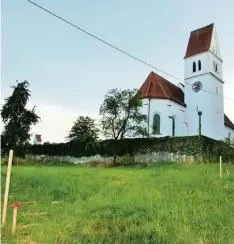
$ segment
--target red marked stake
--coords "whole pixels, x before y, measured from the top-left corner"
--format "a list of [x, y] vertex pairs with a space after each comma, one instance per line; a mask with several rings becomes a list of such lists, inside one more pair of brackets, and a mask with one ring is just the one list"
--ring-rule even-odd
[[226, 168], [227, 176], [231, 175], [230, 174], [230, 168]]
[[220, 178], [222, 178], [222, 156], [220, 156]]
[[7, 210], [8, 200], [9, 190], [11, 174], [12, 163], [13, 155], [13, 150], [10, 150], [9, 155], [8, 164], [6, 180], [5, 190], [4, 199], [3, 207], [2, 222], [2, 228], [4, 228], [6, 224]]
[[13, 209], [14, 207], [13, 212], [13, 218], [12, 231], [12, 235], [14, 235], [16, 231], [17, 216], [18, 209], [19, 205], [18, 201], [15, 201], [13, 205]]

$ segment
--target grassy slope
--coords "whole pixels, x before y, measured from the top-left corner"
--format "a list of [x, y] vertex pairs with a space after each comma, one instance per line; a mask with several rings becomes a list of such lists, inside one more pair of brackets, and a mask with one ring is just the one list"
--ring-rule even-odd
[[[21, 203], [18, 215], [18, 226], [17, 239], [22, 243], [34, 243], [64, 243], [68, 244], [81, 243], [140, 243], [184, 243], [189, 244], [210, 243], [234, 243], [234, 174], [234, 166], [229, 166], [231, 170], [231, 177], [219, 180], [219, 165], [201, 165], [181, 166], [174, 164], [165, 164], [142, 169], [137, 168], [119, 169], [95, 169], [68, 167], [13, 167], [10, 195], [10, 205], [15, 199]], [[12, 209], [11, 204], [8, 213], [8, 226], [3, 237], [5, 243], [15, 243], [11, 236]], [[2, 167], [2, 196], [4, 189], [6, 168]], [[51, 204], [52, 201], [63, 201], [66, 203]], [[28, 203], [34, 201], [37, 205]]]

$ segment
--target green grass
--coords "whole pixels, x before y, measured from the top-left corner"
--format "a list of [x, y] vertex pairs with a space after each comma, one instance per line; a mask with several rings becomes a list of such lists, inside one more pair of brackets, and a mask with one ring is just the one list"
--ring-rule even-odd
[[[156, 243], [212, 244], [217, 243], [234, 244], [234, 165], [229, 165], [231, 173], [229, 178], [225, 177], [220, 181], [219, 174], [219, 165], [196, 165], [158, 164], [147, 168], [126, 168], [112, 169], [69, 167], [13, 167], [12, 171], [7, 226], [3, 234], [3, 243], [44, 243], [48, 244], [59, 243], [71, 244], [80, 243], [108, 243], [131, 244]], [[20, 204], [18, 215], [18, 227], [16, 237], [11, 238], [12, 208], [13, 200], [18, 200]], [[3, 198], [6, 171], [6, 167], [2, 167], [2, 200]], [[51, 203], [57, 200], [57, 204]]]

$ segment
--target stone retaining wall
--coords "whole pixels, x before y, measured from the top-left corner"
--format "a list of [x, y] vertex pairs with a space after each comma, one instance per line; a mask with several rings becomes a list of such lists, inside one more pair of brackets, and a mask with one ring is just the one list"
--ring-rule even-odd
[[[140, 154], [133, 157], [127, 157], [123, 156], [118, 158], [117, 161], [119, 160], [124, 161], [125, 159], [128, 160], [131, 158], [136, 163], [147, 163], [147, 164], [155, 162], [163, 162], [161, 161], [169, 162], [184, 161], [188, 162], [192, 162], [196, 161], [194, 156], [183, 155], [176, 153], [160, 152], [155, 153], [141, 154]], [[75, 164], [83, 164], [93, 162], [105, 163], [109, 163], [114, 159], [111, 157], [104, 157], [99, 155], [87, 157], [76, 158], [68, 156], [57, 156], [37, 155], [28, 155], [27, 158], [30, 159], [30, 158], [43, 161], [45, 162], [48, 161], [54, 161], [69, 162]], [[197, 160], [198, 156], [196, 159]]]

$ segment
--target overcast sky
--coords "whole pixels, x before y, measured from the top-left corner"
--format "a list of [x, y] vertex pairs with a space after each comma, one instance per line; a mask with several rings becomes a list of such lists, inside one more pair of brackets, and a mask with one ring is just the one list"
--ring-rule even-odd
[[[58, 142], [63, 141], [77, 116], [86, 115], [98, 118], [100, 105], [108, 90], [114, 88], [139, 88], [142, 84], [152, 69], [116, 51], [66, 24], [24, 0], [2, 0], [2, 79], [1, 100], [10, 95], [12, 90], [9, 86], [16, 84], [16, 80], [22, 81], [26, 79], [30, 82], [32, 95], [29, 107], [36, 105], [42, 120], [32, 131], [41, 134], [43, 141]], [[234, 99], [234, 16], [233, 12], [234, 6], [234, 0], [216, 0], [179, 0], [175, 1], [169, 0], [162, 1], [148, 0], [91, 1], [67, 0], [35, 0], [35, 2], [99, 37], [175, 76], [183, 79], [184, 73], [184, 58], [190, 31], [215, 22], [223, 61], [224, 87], [224, 96]], [[234, 103], [225, 99], [225, 112], [234, 122]], [[171, 82], [177, 83], [174, 79], [157, 72]]]

